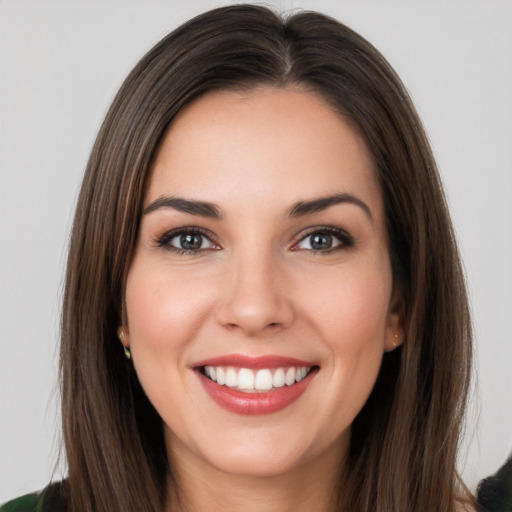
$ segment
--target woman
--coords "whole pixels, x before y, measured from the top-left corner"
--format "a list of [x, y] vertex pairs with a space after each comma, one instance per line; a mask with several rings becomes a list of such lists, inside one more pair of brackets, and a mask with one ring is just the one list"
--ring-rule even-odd
[[61, 356], [63, 428], [70, 478], [37, 498], [44, 506], [69, 510], [310, 510], [472, 510], [471, 498], [456, 475], [455, 462], [470, 375], [471, 333], [463, 276], [441, 185], [425, 134], [404, 87], [381, 55], [366, 41], [346, 27], [317, 13], [299, 13], [283, 20], [263, 7], [234, 6], [211, 11], [188, 22], [156, 45], [131, 72], [114, 101], [93, 148], [79, 198], [70, 247], [63, 312]]

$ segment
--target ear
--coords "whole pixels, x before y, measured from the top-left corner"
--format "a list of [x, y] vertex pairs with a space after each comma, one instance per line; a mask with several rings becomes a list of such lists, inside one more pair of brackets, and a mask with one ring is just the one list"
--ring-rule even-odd
[[129, 348], [130, 344], [129, 339], [129, 332], [127, 327], [123, 324], [119, 326], [117, 333], [119, 339], [122, 344], [125, 348]]
[[405, 334], [405, 325], [403, 301], [398, 290], [394, 287], [389, 306], [385, 337], [385, 343], [384, 348], [385, 352], [391, 352], [403, 343]]
[[129, 337], [129, 331], [127, 319], [127, 315], [124, 297], [123, 296], [121, 307], [121, 315], [120, 324], [117, 331], [117, 336], [125, 348], [129, 348], [130, 344]]

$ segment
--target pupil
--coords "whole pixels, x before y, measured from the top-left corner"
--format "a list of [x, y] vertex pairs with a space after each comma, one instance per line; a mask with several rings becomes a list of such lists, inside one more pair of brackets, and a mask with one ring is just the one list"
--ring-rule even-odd
[[311, 243], [311, 247], [316, 250], [327, 249], [331, 247], [332, 243], [332, 236], [327, 234], [316, 234], [312, 236]]
[[180, 242], [183, 249], [190, 250], [196, 250], [201, 247], [202, 243], [201, 235], [193, 234], [183, 234], [180, 238]]

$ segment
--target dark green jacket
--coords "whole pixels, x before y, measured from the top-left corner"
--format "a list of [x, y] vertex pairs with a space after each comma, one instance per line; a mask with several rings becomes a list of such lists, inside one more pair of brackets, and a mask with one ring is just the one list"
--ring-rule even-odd
[[0, 512], [67, 512], [67, 508], [65, 496], [66, 492], [66, 481], [50, 484], [42, 492], [28, 494], [8, 502], [0, 507]]

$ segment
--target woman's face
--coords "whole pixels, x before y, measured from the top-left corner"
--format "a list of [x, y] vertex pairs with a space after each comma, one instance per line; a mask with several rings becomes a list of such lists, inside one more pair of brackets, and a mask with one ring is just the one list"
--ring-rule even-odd
[[362, 139], [342, 117], [316, 96], [298, 89], [262, 87], [246, 93], [224, 91], [207, 94], [182, 110], [167, 133], [153, 163], [135, 255], [128, 274], [125, 299], [124, 343], [130, 346], [134, 366], [145, 392], [164, 421], [167, 447], [176, 468], [195, 465], [230, 473], [250, 475], [276, 475], [325, 463], [339, 464], [348, 445], [351, 424], [373, 388], [383, 355], [401, 336], [400, 306], [394, 299], [382, 199], [370, 155]]

